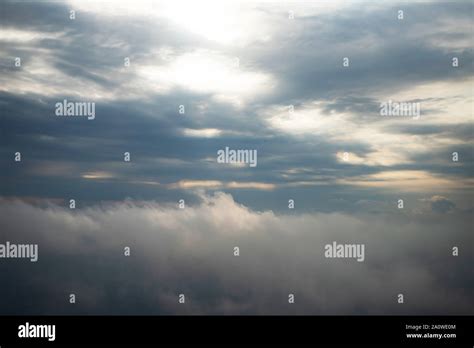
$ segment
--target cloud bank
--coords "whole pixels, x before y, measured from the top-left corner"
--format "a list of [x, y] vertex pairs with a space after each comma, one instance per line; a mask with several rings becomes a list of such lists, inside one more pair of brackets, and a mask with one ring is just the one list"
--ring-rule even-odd
[[[361, 216], [339, 213], [321, 214], [276, 214], [271, 211], [255, 211], [235, 202], [231, 195], [219, 192], [211, 196], [202, 194], [200, 203], [185, 208], [148, 201], [129, 201], [96, 205], [72, 211], [59, 202], [0, 200], [0, 217], [4, 226], [0, 234], [1, 239], [19, 243], [38, 243], [40, 260], [33, 264], [25, 260], [7, 260], [0, 263], [3, 280], [0, 294], [1, 314], [474, 314], [472, 263], [472, 217], [466, 218], [465, 212], [438, 215], [431, 211], [415, 214], [398, 213]], [[328, 259], [324, 257], [324, 246], [333, 242], [365, 244], [365, 259], [362, 263], [352, 259]], [[69, 304], [69, 293], [76, 294], [77, 304]], [[186, 297], [186, 304], [178, 304], [178, 296], [182, 292]], [[405, 303], [397, 304], [397, 294], [404, 294]], [[459, 246], [459, 256], [452, 256], [452, 246]], [[288, 304], [289, 293], [295, 294], [295, 304]], [[125, 246], [131, 247], [131, 256], [124, 256]], [[240, 248], [240, 256], [233, 256], [236, 245]]]

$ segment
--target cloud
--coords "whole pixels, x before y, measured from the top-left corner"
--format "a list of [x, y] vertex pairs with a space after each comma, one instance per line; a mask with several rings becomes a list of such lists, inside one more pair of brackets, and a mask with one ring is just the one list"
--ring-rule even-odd
[[89, 172], [82, 174], [82, 177], [86, 179], [109, 179], [114, 177], [113, 174], [106, 172], [102, 172], [98, 171], [100, 172]]
[[[467, 262], [472, 256], [472, 236], [468, 219], [452, 214], [442, 217], [435, 215], [378, 216], [354, 215], [336, 213], [322, 214], [277, 215], [271, 211], [255, 211], [237, 203], [229, 194], [217, 193], [211, 196], [202, 195], [200, 203], [183, 208], [151, 202], [128, 201], [87, 207], [73, 211], [53, 202], [33, 205], [22, 201], [0, 200], [1, 241], [39, 243], [39, 262], [32, 264], [17, 260], [2, 260], [0, 264], [3, 279], [0, 291], [1, 314], [419, 314], [472, 314], [474, 309], [472, 294], [474, 283], [471, 274], [458, 264]], [[332, 242], [365, 244], [365, 261], [359, 263], [349, 259], [325, 259], [324, 245]], [[77, 303], [73, 306], [68, 303], [68, 293], [76, 293]], [[452, 246], [460, 246], [460, 255], [456, 258], [451, 256]], [[289, 292], [296, 295], [296, 303], [290, 306], [287, 301]], [[186, 305], [180, 305], [177, 300], [180, 293], [186, 294]], [[397, 304], [396, 298], [399, 293], [405, 294], [405, 304]], [[131, 256], [126, 258], [123, 254], [125, 245], [131, 247]], [[240, 257], [233, 256], [234, 246], [240, 247]]]
[[146, 90], [161, 93], [169, 93], [175, 88], [186, 89], [198, 93], [210, 94], [218, 100], [238, 105], [242, 105], [246, 99], [255, 97], [262, 93], [269, 93], [275, 84], [271, 76], [263, 72], [249, 70], [242, 64], [237, 65], [236, 61], [237, 57], [228, 56], [216, 51], [199, 49], [192, 52], [169, 58], [168, 64], [157, 65], [154, 56], [150, 63], [138, 63], [137, 71], [138, 79], [147, 86]]
[[220, 181], [214, 180], [180, 180], [179, 182], [173, 183], [167, 186], [173, 189], [179, 188], [184, 189], [206, 188], [217, 189], [225, 188], [234, 189], [244, 189], [267, 190], [272, 190], [276, 188], [276, 185], [268, 183], [260, 182], [238, 182], [234, 181], [225, 183]]
[[[359, 147], [359, 153], [353, 153], [343, 162], [360, 165], [382, 167], [413, 164], [429, 160], [432, 151], [446, 151], [461, 146], [467, 142], [473, 144], [472, 140], [465, 137], [459, 137], [460, 129], [455, 132], [452, 131], [454, 127], [470, 123], [472, 98], [469, 96], [472, 79], [455, 82], [440, 82], [427, 84], [395, 93], [391, 96], [376, 94], [369, 98], [355, 98], [349, 97], [310, 101], [294, 106], [294, 111], [290, 111], [289, 106], [271, 105], [261, 109], [260, 114], [270, 128], [294, 138], [318, 138], [340, 146], [335, 156], [340, 161], [339, 153], [350, 152], [346, 147]], [[392, 99], [420, 103], [422, 111], [420, 120], [416, 120], [411, 117], [381, 117], [380, 112], [380, 104]], [[424, 129], [437, 129], [436, 133], [427, 133]], [[455, 113], [456, 117], [447, 117]], [[418, 96], [416, 100], [412, 100], [414, 96]]]
[[[0, 259], [0, 314], [473, 314], [472, 247], [473, 173], [472, 104], [472, 4], [466, 2], [376, 3], [353, 4], [347, 1], [242, 4], [196, 3], [183, 8], [175, 2], [125, 1], [29, 2], [9, 1], [1, 3], [0, 60], [0, 168], [0, 205], [0, 239], [40, 243], [40, 261], [35, 265]], [[54, 104], [63, 98], [97, 102], [97, 118], [92, 121], [54, 117]], [[366, 257], [363, 263], [323, 258], [324, 245], [333, 241], [366, 243]], [[258, 167], [217, 165], [214, 154], [225, 146], [258, 150]], [[421, 103], [420, 119], [381, 118], [379, 104], [389, 100]], [[72, 308], [67, 302], [67, 295], [74, 290], [79, 302]], [[187, 295], [186, 307], [176, 303], [179, 292]], [[14, 152], [22, 151], [22, 163], [12, 162]], [[399, 306], [394, 299], [403, 291], [406, 303]], [[286, 296], [295, 293], [297, 302], [289, 307]], [[123, 257], [123, 246], [132, 247], [132, 257]], [[76, 199], [77, 210], [67, 210], [70, 198]], [[400, 7], [406, 12], [403, 22], [395, 18]], [[342, 68], [342, 57], [350, 57], [350, 68]], [[398, 210], [395, 202], [403, 197], [406, 208]], [[187, 202], [184, 211], [175, 206], [180, 198]], [[451, 256], [451, 247], [460, 246], [460, 256]], [[123, 152], [131, 152], [131, 163], [123, 162]], [[76, 21], [69, 20], [69, 9], [76, 9]], [[234, 245], [241, 248], [240, 258], [232, 255]], [[288, 199], [295, 199], [295, 210], [288, 210]], [[21, 57], [22, 67], [14, 67], [14, 57]], [[458, 68], [450, 65], [454, 56], [460, 59]], [[185, 105], [186, 115], [178, 114], [178, 105]], [[459, 152], [459, 162], [451, 160], [454, 151]], [[287, 113], [289, 104], [296, 106], [293, 114]], [[130, 58], [130, 67], [124, 67], [124, 57]]]
[[434, 187], [439, 191], [444, 191], [468, 189], [472, 189], [474, 185], [474, 180], [471, 178], [460, 179], [456, 177], [434, 175], [426, 171], [408, 170], [397, 170], [395, 171], [385, 171], [373, 174], [354, 177], [349, 180], [345, 179], [338, 180], [341, 184], [367, 187], [371, 187], [393, 189], [403, 192], [421, 192], [432, 191]]
[[183, 135], [190, 137], [196, 137], [200, 138], [201, 137], [208, 138], [217, 137], [221, 135], [222, 131], [218, 129], [213, 128], [199, 129], [190, 129], [186, 128], [182, 130]]
[[430, 203], [432, 211], [435, 212], [440, 213], [444, 213], [451, 212], [456, 206], [456, 204], [445, 197], [439, 195], [435, 195], [430, 198], [423, 200]]

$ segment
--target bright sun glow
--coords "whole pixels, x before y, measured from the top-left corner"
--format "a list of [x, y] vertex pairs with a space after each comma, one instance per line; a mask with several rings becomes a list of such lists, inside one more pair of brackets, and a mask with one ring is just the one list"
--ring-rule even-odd
[[248, 10], [255, 5], [244, 1], [228, 1], [207, 0], [203, 1], [183, 0], [150, 1], [138, 0], [131, 1], [125, 0], [103, 1], [71, 0], [70, 4], [77, 10], [98, 13], [111, 16], [134, 16], [163, 19], [190, 33], [223, 45], [237, 44], [244, 45], [250, 41], [259, 40], [266, 40], [269, 36], [267, 32], [269, 28], [263, 26], [262, 13]]
[[245, 27], [242, 22], [243, 17], [240, 15], [238, 4], [224, 1], [172, 1], [163, 3], [165, 16], [189, 32], [199, 35], [207, 39], [221, 43], [231, 43], [243, 38]]
[[139, 67], [139, 74], [153, 85], [155, 90], [161, 90], [166, 91], [172, 88], [177, 87], [188, 89], [196, 92], [212, 94], [215, 98], [224, 101], [240, 104], [243, 100], [252, 96], [270, 91], [274, 84], [273, 80], [269, 75], [259, 72], [247, 71], [242, 67], [238, 67], [238, 62], [234, 58], [223, 55], [217, 52], [206, 50], [199, 50], [176, 57], [171, 60], [170, 64], [164, 65], [144, 65]]

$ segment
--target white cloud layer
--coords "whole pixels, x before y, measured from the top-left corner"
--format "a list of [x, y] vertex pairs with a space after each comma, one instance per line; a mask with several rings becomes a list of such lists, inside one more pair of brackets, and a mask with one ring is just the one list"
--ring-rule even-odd
[[[32, 205], [18, 201], [0, 201], [0, 217], [3, 222], [1, 241], [39, 243], [39, 260], [36, 264], [19, 267], [20, 260], [0, 264], [5, 279], [0, 295], [2, 312], [15, 313], [21, 310], [45, 313], [69, 313], [73, 311], [108, 314], [117, 313], [154, 314], [160, 313], [211, 314], [386, 314], [473, 313], [472, 277], [460, 264], [466, 264], [472, 256], [472, 238], [467, 221], [453, 214], [439, 216], [428, 212], [419, 216], [402, 215], [396, 211], [392, 216], [357, 216], [341, 214], [327, 214], [275, 215], [272, 211], [256, 212], [236, 203], [230, 195], [219, 193], [213, 196], [202, 196], [201, 204], [180, 209], [151, 202], [126, 202], [109, 205], [89, 207], [73, 211], [55, 204]], [[365, 243], [365, 261], [360, 263], [350, 259], [324, 259], [324, 244], [333, 243]], [[66, 295], [73, 291], [79, 300], [75, 308], [68, 307]], [[178, 293], [184, 293], [188, 299], [185, 305], [177, 304]], [[27, 296], [32, 305], [31, 309], [24, 309], [22, 296]], [[289, 292], [296, 295], [296, 303], [290, 306], [287, 301]], [[131, 246], [131, 257], [122, 256], [124, 246]], [[404, 293], [405, 304], [397, 304], [396, 295]], [[451, 256], [453, 246], [459, 246], [460, 256]], [[233, 256], [234, 246], [240, 246], [240, 257]], [[17, 292], [6, 291], [14, 286]]]

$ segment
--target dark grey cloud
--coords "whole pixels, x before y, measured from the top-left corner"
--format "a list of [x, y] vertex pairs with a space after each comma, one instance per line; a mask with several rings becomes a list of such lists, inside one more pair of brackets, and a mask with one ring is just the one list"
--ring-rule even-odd
[[[429, 39], [437, 38], [437, 42], [453, 43], [452, 37], [465, 40], [467, 33], [467, 27], [453, 26], [457, 31], [451, 33], [451, 41], [439, 35], [445, 33], [446, 28], [437, 23], [469, 23], [471, 16], [472, 5], [466, 2], [444, 3], [421, 3], [413, 4], [393, 2], [378, 6], [353, 6], [340, 11], [305, 17], [292, 23], [292, 30], [287, 30], [287, 26], [283, 26], [279, 34], [270, 45], [246, 52], [249, 57], [258, 61], [261, 68], [274, 72], [282, 82], [282, 88], [279, 93], [270, 97], [274, 101], [286, 104], [293, 104], [306, 99], [331, 99], [349, 96], [355, 97], [376, 91], [384, 91], [388, 94], [417, 84], [435, 81], [461, 79], [472, 75], [472, 46], [468, 45], [454, 51], [464, 66], [453, 70], [450, 64], [453, 53]], [[350, 68], [345, 69], [341, 66], [343, 57], [350, 57]], [[398, 9], [404, 9], [405, 18], [402, 22], [396, 18]], [[355, 103], [356, 110], [361, 107]]]

